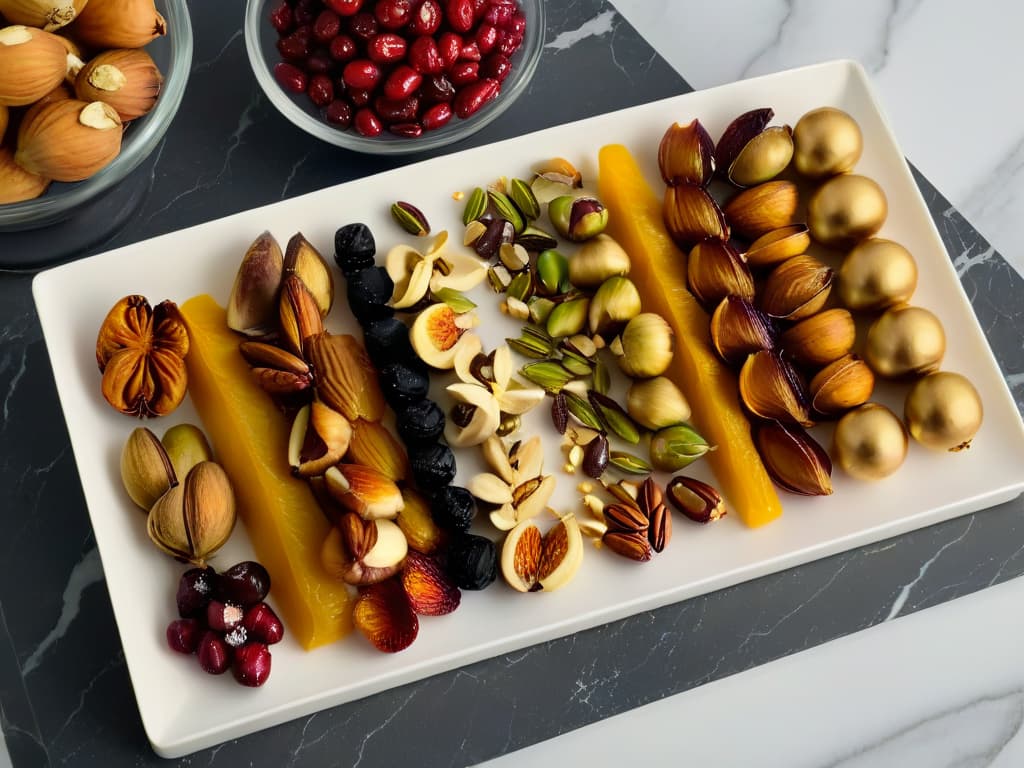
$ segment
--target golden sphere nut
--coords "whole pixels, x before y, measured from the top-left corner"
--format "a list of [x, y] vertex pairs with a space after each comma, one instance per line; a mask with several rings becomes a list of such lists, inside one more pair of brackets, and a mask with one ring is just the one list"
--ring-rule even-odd
[[839, 270], [837, 291], [841, 301], [849, 310], [869, 312], [881, 310], [910, 300], [916, 288], [918, 277], [918, 270], [913, 256], [901, 244], [882, 238], [868, 238], [853, 248], [844, 259]]
[[876, 182], [864, 176], [849, 174], [843, 174], [830, 179], [820, 186], [811, 196], [808, 203], [808, 225], [813, 239], [826, 246], [839, 248], [851, 246], [858, 241], [873, 235], [881, 228], [887, 218], [888, 206], [885, 194]]
[[869, 327], [864, 352], [865, 359], [875, 373], [886, 378], [898, 378], [925, 374], [937, 370], [944, 356], [946, 345], [945, 332], [938, 318], [927, 309], [905, 305], [887, 310]]
[[885, 406], [869, 402], [851, 411], [841, 418], [836, 426], [833, 441], [833, 459], [846, 473], [855, 478], [865, 480], [878, 480], [893, 474], [905, 460], [908, 444], [907, 432], [899, 418]]
[[983, 406], [980, 396], [974, 386], [966, 377], [954, 372], [940, 371], [928, 375], [919, 380], [908, 393], [905, 403], [905, 419], [911, 434], [918, 442], [932, 449], [956, 452], [967, 449], [983, 422]]
[[800, 174], [810, 178], [821, 178], [851, 171], [859, 160], [863, 147], [863, 138], [857, 122], [846, 112], [829, 106], [810, 111], [800, 118], [793, 131], [794, 152], [793, 163]]

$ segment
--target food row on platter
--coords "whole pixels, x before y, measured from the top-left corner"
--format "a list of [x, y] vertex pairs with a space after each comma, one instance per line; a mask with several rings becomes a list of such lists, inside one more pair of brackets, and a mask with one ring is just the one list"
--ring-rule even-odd
[[[832, 494], [832, 461], [857, 479], [881, 478], [897, 470], [908, 451], [908, 433], [929, 448], [957, 451], [967, 447], [981, 423], [981, 400], [964, 376], [939, 370], [946, 344], [942, 326], [932, 312], [909, 304], [916, 286], [916, 263], [903, 246], [875, 237], [886, 219], [886, 195], [872, 180], [852, 173], [863, 149], [859, 127], [848, 114], [825, 107], [802, 116], [794, 128], [770, 125], [772, 110], [756, 109], [737, 118], [715, 144], [697, 120], [668, 128], [657, 154], [665, 191], [655, 193], [624, 146], [602, 148], [594, 189], [564, 158], [544, 161], [526, 178], [497, 178], [461, 195], [463, 232], [432, 232], [427, 214], [411, 201], [394, 201], [390, 214], [408, 239], [380, 255], [370, 228], [356, 222], [337, 229], [333, 254], [362, 337], [327, 332], [323, 325], [335, 302], [337, 274], [313, 244], [297, 233], [283, 249], [269, 232], [258, 236], [244, 256], [225, 309], [209, 296], [152, 305], [142, 296], [124, 297], [109, 312], [96, 341], [103, 397], [119, 411], [137, 416], [166, 416], [190, 393], [205, 430], [181, 424], [161, 438], [141, 426], [127, 438], [121, 474], [129, 497], [146, 512], [149, 536], [160, 550], [193, 566], [182, 577], [168, 643], [216, 674], [232, 668], [241, 683], [261, 685], [271, 670], [269, 647], [284, 631], [266, 597], [273, 577], [275, 606], [298, 641], [307, 649], [336, 640], [355, 626], [380, 651], [402, 651], [419, 633], [419, 618], [456, 610], [463, 590], [486, 589], [499, 575], [517, 592], [554, 591], [574, 578], [590, 542], [613, 555], [647, 563], [671, 542], [674, 512], [705, 525], [732, 511], [754, 528], [781, 514], [778, 490], [811, 496]], [[238, 511], [258, 557], [218, 575], [207, 563], [232, 532]], [[521, 331], [491, 350], [481, 340], [476, 301], [495, 301]], [[877, 376], [908, 383], [904, 417], [870, 400]], [[488, 470], [456, 486], [456, 452], [480, 451]], [[576, 509], [550, 509], [557, 481], [574, 483], [579, 499]], [[539, 406], [550, 410], [551, 429], [529, 435], [521, 417]], [[710, 463], [718, 488], [684, 473], [702, 457]], [[563, 466], [544, 467], [544, 445], [554, 439], [564, 448]], [[836, 421], [829, 451], [808, 431], [820, 421]], [[874, 315], [858, 356], [854, 313]], [[444, 401], [429, 398], [432, 376], [446, 382]], [[394, 433], [383, 424], [389, 408], [396, 416]], [[245, 600], [231, 591], [244, 581]]]

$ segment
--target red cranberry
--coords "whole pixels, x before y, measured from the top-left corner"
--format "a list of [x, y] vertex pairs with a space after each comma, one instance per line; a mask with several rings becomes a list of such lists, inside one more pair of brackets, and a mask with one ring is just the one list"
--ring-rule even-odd
[[464, 44], [460, 51], [459, 58], [460, 61], [472, 61], [479, 62], [481, 58], [481, 54], [476, 42]]
[[257, 687], [263, 685], [269, 677], [271, 670], [271, 655], [266, 645], [262, 643], [253, 642], [245, 645], [236, 651], [233, 667], [233, 674], [236, 680], [243, 685], [251, 687]]
[[323, 0], [326, 5], [337, 13], [342, 16], [352, 16], [359, 12], [363, 5], [364, 0]]
[[347, 63], [342, 74], [346, 84], [351, 88], [372, 90], [377, 85], [381, 77], [381, 70], [377, 65], [367, 59], [357, 59]]
[[499, 27], [504, 27], [510, 23], [516, 11], [514, 4], [508, 2], [504, 2], [492, 0], [484, 15], [485, 22], [491, 25]]
[[474, 21], [477, 22], [481, 19], [489, 4], [489, 0], [472, 0], [473, 4], [473, 9]]
[[334, 11], [330, 9], [324, 9], [317, 17], [313, 25], [313, 35], [319, 42], [327, 44], [335, 37], [339, 34], [341, 26], [341, 20], [339, 15]]
[[346, 129], [350, 127], [352, 121], [353, 113], [352, 106], [346, 101], [340, 99], [336, 99], [325, 109], [325, 117], [328, 122], [341, 128]]
[[310, 33], [304, 28], [299, 28], [288, 35], [279, 39], [276, 44], [278, 50], [283, 58], [291, 60], [298, 60], [305, 59], [310, 53]]
[[381, 26], [388, 29], [398, 29], [406, 25], [412, 17], [412, 3], [408, 0], [378, 0], [374, 10], [375, 17]]
[[274, 644], [282, 640], [284, 632], [284, 628], [282, 622], [270, 606], [265, 603], [259, 603], [247, 608], [243, 622], [243, 626], [247, 631], [250, 638], [268, 644]]
[[366, 11], [360, 11], [351, 18], [349, 25], [349, 32], [356, 38], [366, 41], [374, 35], [378, 33], [379, 29], [377, 21], [373, 14]]
[[498, 51], [507, 57], [511, 57], [521, 45], [523, 41], [523, 36], [508, 32], [499, 34]]
[[179, 615], [184, 618], [196, 617], [205, 613], [206, 607], [212, 596], [217, 579], [217, 573], [211, 566], [203, 569], [193, 568], [184, 572], [180, 578], [176, 594], [176, 601]]
[[434, 105], [425, 111], [421, 118], [421, 123], [425, 131], [435, 130], [447, 124], [451, 118], [453, 113], [450, 104], [443, 102]]
[[316, 74], [310, 81], [307, 93], [311, 101], [318, 107], [325, 107], [334, 100], [334, 88], [330, 77], [324, 74]]
[[442, 16], [441, 12], [441, 8], [437, 0], [424, 0], [414, 12], [410, 21], [409, 26], [410, 31], [416, 35], [433, 35], [438, 29], [440, 25]]
[[450, 68], [457, 61], [462, 48], [463, 42], [460, 36], [450, 32], [446, 32], [441, 35], [437, 42], [438, 47], [443, 63], [445, 69]]
[[185, 654], [190, 654], [195, 652], [198, 646], [204, 630], [200, 622], [195, 619], [179, 619], [171, 621], [166, 630], [166, 639], [169, 646], [172, 650]]
[[371, 109], [364, 107], [357, 111], [354, 118], [354, 125], [356, 130], [362, 135], [368, 137], [375, 137], [380, 135], [383, 130], [383, 126], [380, 120], [377, 116]]
[[407, 44], [404, 38], [394, 33], [381, 33], [370, 39], [367, 44], [367, 56], [376, 63], [388, 63], [400, 61], [406, 55]]
[[509, 58], [497, 52], [488, 56], [480, 62], [480, 73], [481, 77], [496, 79], [501, 83], [506, 78], [511, 71], [512, 66]]
[[429, 36], [420, 36], [415, 39], [410, 46], [408, 59], [409, 63], [414, 69], [422, 74], [439, 74], [443, 69], [443, 62], [435, 40]]
[[348, 88], [347, 93], [349, 100], [355, 108], [359, 108], [367, 106], [371, 99], [371, 91], [367, 89], [355, 88]]
[[419, 111], [419, 101], [416, 97], [412, 96], [406, 98], [395, 100], [379, 97], [374, 102], [374, 110], [383, 122], [390, 123], [401, 123], [414, 121]]
[[274, 65], [273, 70], [275, 77], [280, 85], [285, 89], [294, 93], [301, 93], [305, 92], [308, 83], [306, 74], [295, 65], [285, 62], [280, 62]]
[[317, 14], [317, 4], [316, 0], [298, 0], [294, 7], [294, 16], [297, 24], [302, 25], [309, 25], [313, 23]]
[[244, 616], [244, 610], [236, 605], [215, 600], [211, 600], [207, 607], [206, 617], [208, 627], [212, 630], [223, 633], [228, 632], [240, 625]]
[[458, 117], [465, 119], [474, 114], [488, 102], [500, 94], [500, 83], [496, 80], [488, 78], [469, 84], [457, 93], [454, 102], [454, 111]]
[[423, 131], [422, 124], [415, 122], [397, 123], [393, 124], [388, 127], [389, 132], [397, 136], [404, 138], [417, 138], [422, 135]]
[[421, 74], [408, 65], [400, 65], [394, 69], [385, 82], [383, 88], [385, 97], [396, 100], [406, 98], [412, 95], [420, 85], [423, 78]]
[[231, 650], [218, 633], [211, 631], [207, 631], [200, 640], [197, 650], [199, 664], [203, 670], [210, 674], [217, 675], [224, 673], [231, 664]]
[[514, 15], [508, 27], [509, 31], [517, 36], [522, 37], [525, 35], [527, 25], [527, 21], [525, 15], [521, 11], [517, 11]]
[[480, 25], [477, 29], [475, 35], [475, 42], [481, 55], [486, 55], [492, 51], [496, 45], [498, 40], [498, 29], [494, 26], [486, 23]]
[[454, 86], [448, 78], [443, 75], [427, 76], [421, 86], [421, 97], [427, 104], [444, 103], [450, 102], [454, 97], [456, 92]]
[[286, 1], [282, 0], [279, 4], [272, 9], [269, 15], [269, 19], [272, 25], [279, 34], [283, 35], [289, 32], [292, 28], [294, 24], [294, 16], [290, 5]]
[[265, 567], [256, 561], [242, 561], [229, 568], [219, 575], [216, 585], [216, 597], [222, 601], [234, 603], [238, 605], [247, 606], [264, 600], [271, 587], [270, 576]]
[[455, 86], [460, 87], [479, 80], [479, 64], [473, 61], [457, 62], [451, 69], [449, 73], [449, 77], [451, 81]]
[[472, 0], [447, 0], [445, 12], [446, 19], [450, 27], [457, 33], [466, 33], [472, 28], [474, 21], [474, 6]]
[[332, 60], [325, 54], [321, 52], [317, 52], [310, 55], [305, 61], [305, 68], [308, 74], [312, 75], [325, 74], [332, 68]]
[[329, 54], [335, 61], [346, 62], [355, 58], [357, 51], [356, 45], [353, 39], [347, 35], [341, 34], [336, 37], [330, 42], [329, 49]]

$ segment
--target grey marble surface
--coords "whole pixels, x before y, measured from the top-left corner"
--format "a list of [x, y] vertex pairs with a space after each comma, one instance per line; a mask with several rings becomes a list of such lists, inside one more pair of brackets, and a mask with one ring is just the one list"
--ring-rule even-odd
[[[465, 765], [503, 753], [685, 689], [1024, 573], [1024, 503], [1010, 504], [419, 682], [253, 735], [180, 760], [184, 765]], [[13, 765], [158, 765], [142, 731], [30, 292], [29, 276], [3, 273], [0, 277], [0, 476], [4, 489], [0, 525], [0, 714]], [[239, 27], [242, 3], [196, 3], [191, 4], [197, 34], [194, 73], [178, 119], [150, 162], [140, 171], [149, 183], [137, 214], [123, 232], [88, 249], [88, 254], [405, 163], [351, 155], [306, 138], [273, 112], [249, 74]], [[546, 56], [528, 94], [503, 119], [470, 141], [475, 144], [689, 90], [685, 84], [603, 0], [550, 1]], [[1020, 405], [1024, 408], [1023, 280], [996, 256], [984, 257], [990, 247], [925, 180], [918, 180]]]

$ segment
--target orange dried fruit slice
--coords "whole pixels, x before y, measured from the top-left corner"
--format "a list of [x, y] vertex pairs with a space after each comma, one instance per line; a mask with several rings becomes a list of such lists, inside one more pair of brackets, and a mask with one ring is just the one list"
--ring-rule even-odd
[[426, 554], [434, 553], [441, 543], [443, 536], [442, 531], [433, 520], [431, 511], [427, 502], [421, 495], [409, 488], [403, 488], [401, 492], [404, 500], [404, 506], [398, 513], [395, 521], [405, 535], [410, 549]]
[[361, 589], [353, 610], [353, 622], [378, 651], [393, 653], [406, 649], [415, 639], [419, 628], [418, 619], [411, 606], [402, 583], [396, 577]]

